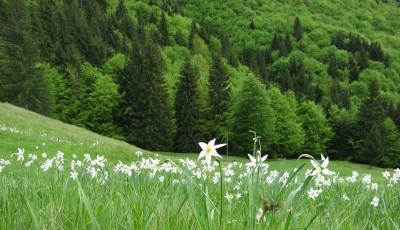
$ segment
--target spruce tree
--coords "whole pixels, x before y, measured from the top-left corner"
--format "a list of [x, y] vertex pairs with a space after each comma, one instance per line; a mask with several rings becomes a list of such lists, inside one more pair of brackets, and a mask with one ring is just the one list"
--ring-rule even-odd
[[262, 147], [264, 151], [268, 150], [272, 139], [274, 139], [274, 115], [267, 97], [265, 87], [262, 83], [253, 76], [248, 76], [243, 82], [238, 95], [240, 95], [235, 102], [232, 109], [232, 115], [231, 120], [229, 146], [230, 154], [245, 156], [253, 151], [253, 134], [248, 131], [250, 130], [257, 132], [257, 135], [261, 136]]
[[332, 44], [336, 46], [339, 49], [345, 49], [344, 34], [341, 32], [337, 32], [332, 41]]
[[400, 164], [400, 135], [398, 130], [396, 126], [393, 121], [389, 118], [386, 118], [383, 124], [384, 136], [384, 140], [385, 152], [383, 153], [383, 157], [379, 159], [381, 161], [377, 164], [382, 167], [389, 167], [394, 168], [399, 166]]
[[160, 22], [159, 26], [159, 30], [161, 35], [161, 44], [164, 46], [169, 45], [169, 38], [168, 23], [167, 18], [165, 14], [166, 13], [162, 13]]
[[172, 143], [172, 135], [171, 110], [168, 103], [168, 95], [163, 75], [164, 67], [164, 62], [161, 53], [160, 48], [153, 43], [146, 35], [144, 46], [134, 53], [123, 74], [119, 77], [120, 91], [122, 98], [119, 106], [117, 120], [124, 136], [131, 143], [150, 150], [159, 150], [163, 151], [170, 150]]
[[303, 32], [300, 20], [297, 16], [294, 23], [294, 29], [293, 27], [294, 34], [294, 36], [298, 42], [299, 41], [301, 40], [303, 36]]
[[279, 35], [275, 32], [273, 38], [271, 42], [271, 49], [272, 51], [279, 50], [280, 50], [281, 44], [281, 40]]
[[360, 71], [364, 70], [364, 69], [368, 68], [368, 54], [364, 48], [363, 47], [360, 51], [360, 59], [359, 63]]
[[195, 36], [197, 33], [197, 28], [195, 22], [192, 22], [191, 27], [191, 28], [188, 40], [188, 47], [189, 49], [193, 49], [193, 43]]
[[265, 52], [264, 57], [266, 67], [267, 66], [273, 63], [272, 53], [271, 49], [267, 47], [266, 49], [265, 47]]
[[381, 127], [381, 123], [377, 123], [368, 129], [367, 128], [368, 132], [364, 139], [361, 140], [360, 144], [360, 148], [358, 152], [357, 158], [355, 160], [360, 163], [365, 163], [374, 165], [378, 165], [380, 159], [384, 156], [385, 148], [383, 141], [384, 137], [384, 131], [382, 125]]
[[291, 53], [293, 48], [292, 47], [290, 36], [289, 32], [288, 34], [287, 32], [285, 36], [285, 41], [284, 41], [286, 48], [286, 49], [289, 55], [290, 52]]
[[353, 57], [350, 57], [349, 61], [349, 65], [350, 79], [349, 78], [350, 82], [352, 82], [358, 80], [359, 75], [359, 71], [360, 71], [357, 63], [354, 59]]
[[224, 63], [219, 55], [213, 55], [213, 63], [210, 72], [208, 82], [209, 80], [209, 92], [208, 92], [210, 104], [212, 120], [215, 128], [212, 132], [215, 136], [219, 138], [223, 138], [227, 132], [226, 129], [227, 114], [229, 106], [231, 93], [230, 92], [230, 80], [228, 75], [225, 69]]
[[202, 136], [200, 129], [200, 119], [201, 115], [200, 106], [200, 100], [198, 92], [198, 72], [195, 66], [191, 62], [189, 58], [184, 63], [177, 89], [175, 103], [176, 131], [174, 149], [178, 152], [194, 152], [197, 148], [196, 144]]
[[2, 49], [4, 53], [1, 58], [0, 63], [5, 64], [0, 69], [0, 91], [1, 101], [5, 101], [43, 114], [48, 114], [50, 110], [50, 92], [48, 87], [48, 83], [44, 77], [42, 69], [36, 66], [39, 61], [39, 51], [35, 42], [32, 32], [30, 16], [27, 8], [23, 0], [8, 1], [0, 0], [1, 4], [0, 13], [0, 35], [3, 39]]
[[339, 77], [339, 73], [337, 61], [335, 56], [333, 56], [335, 55], [331, 56], [328, 63], [328, 67], [327, 71], [329, 75], [333, 78], [337, 78]]

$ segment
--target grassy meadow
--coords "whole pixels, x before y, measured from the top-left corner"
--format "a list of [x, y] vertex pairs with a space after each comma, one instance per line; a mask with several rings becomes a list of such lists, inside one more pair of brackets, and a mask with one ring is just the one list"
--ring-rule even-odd
[[307, 229], [400, 229], [400, 170], [385, 169], [339, 161], [331, 161], [327, 167], [333, 173], [309, 175], [314, 168], [308, 160], [275, 160], [257, 161], [251, 166], [248, 159], [223, 156], [221, 163], [214, 158], [210, 163], [202, 159], [198, 160], [198, 154], [159, 153], [147, 152], [121, 141], [107, 138], [77, 127], [65, 124], [7, 104], [0, 104], [0, 229]]

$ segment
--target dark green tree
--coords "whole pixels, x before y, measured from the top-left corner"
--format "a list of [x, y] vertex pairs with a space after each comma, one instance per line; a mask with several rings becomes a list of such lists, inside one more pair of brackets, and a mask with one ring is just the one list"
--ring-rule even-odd
[[12, 1], [8, 1], [0, 0], [0, 36], [3, 40], [0, 44], [2, 55], [0, 55], [0, 85], [0, 100], [8, 102], [40, 113], [47, 114], [51, 111], [50, 105], [51, 103], [49, 87], [47, 82], [43, 75], [43, 70], [37, 66], [39, 59], [39, 51], [32, 34], [31, 22], [27, 7], [24, 1], [20, 0]]
[[364, 48], [363, 47], [360, 51], [360, 56], [359, 65], [360, 71], [364, 70], [364, 69], [368, 68], [368, 54]]
[[202, 133], [200, 129], [201, 110], [200, 109], [200, 100], [198, 92], [198, 72], [195, 66], [191, 63], [190, 59], [187, 59], [184, 64], [181, 74], [177, 89], [175, 103], [176, 131], [174, 149], [178, 152], [194, 152], [197, 148], [196, 144], [202, 136]]
[[345, 37], [343, 33], [344, 32], [338, 32], [338, 34], [337, 32], [332, 40], [332, 44], [336, 46], [339, 49], [344, 49], [346, 48], [345, 43]]
[[225, 138], [227, 131], [227, 115], [230, 102], [231, 93], [230, 84], [230, 80], [229, 76], [226, 71], [224, 64], [220, 56], [214, 54], [213, 58], [213, 62], [212, 66], [210, 70], [209, 79], [209, 92], [208, 92], [210, 104], [212, 120], [215, 128], [212, 132], [212, 134], [219, 138]]
[[349, 63], [350, 80], [349, 78], [350, 82], [357, 81], [359, 77], [359, 73], [360, 71], [357, 63], [352, 56], [351, 58], [350, 56]]
[[301, 40], [303, 36], [303, 32], [300, 20], [297, 16], [294, 22], [293, 32], [294, 36], [298, 42], [299, 41]]
[[271, 49], [272, 51], [279, 50], [280, 50], [281, 44], [281, 39], [279, 35], [279, 33], [278, 35], [275, 31], [273, 38], [271, 42]]
[[329, 59], [327, 71], [329, 75], [333, 78], [338, 78], [339, 76], [339, 71], [337, 61], [335, 56], [334, 55], [329, 58]]
[[160, 22], [159, 26], [159, 30], [161, 35], [161, 44], [165, 46], [168, 45], [169, 45], [169, 36], [168, 23], [167, 18], [165, 13], [162, 13]]
[[189, 33], [188, 43], [188, 47], [189, 49], [193, 49], [193, 42], [195, 37], [197, 33], [197, 27], [194, 21], [193, 21], [191, 25], [190, 34]]
[[288, 54], [292, 52], [293, 48], [292, 47], [290, 35], [289, 33], [286, 33], [284, 42], [286, 47], [286, 49], [288, 53]]
[[161, 53], [160, 48], [153, 43], [149, 38], [146, 38], [145, 43], [133, 56], [125, 69], [124, 73], [119, 77], [120, 91], [122, 98], [119, 106], [117, 120], [123, 134], [127, 141], [146, 149], [155, 150], [169, 150], [172, 145], [172, 138], [171, 108], [169, 108], [167, 91], [163, 75], [164, 69], [164, 62]]

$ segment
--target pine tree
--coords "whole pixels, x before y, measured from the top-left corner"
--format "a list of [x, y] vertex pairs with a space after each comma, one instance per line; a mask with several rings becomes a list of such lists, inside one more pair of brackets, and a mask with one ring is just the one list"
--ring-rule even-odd
[[328, 151], [328, 155], [332, 157], [332, 159], [339, 160], [349, 160], [352, 156], [355, 151], [354, 144], [355, 140], [357, 139], [355, 133], [355, 124], [348, 119], [344, 118], [342, 119], [333, 121], [332, 128], [334, 135], [328, 144], [327, 151]]
[[161, 54], [160, 48], [153, 43], [149, 38], [145, 38], [145, 45], [135, 52], [124, 72], [119, 78], [120, 90], [122, 97], [118, 111], [117, 121], [122, 131], [128, 142], [132, 143], [144, 148], [152, 150], [169, 150], [172, 144], [171, 133], [172, 129], [171, 116], [171, 110], [168, 103], [168, 96], [164, 77], [163, 79], [164, 63]]
[[193, 43], [195, 36], [197, 33], [197, 28], [195, 22], [192, 22], [191, 27], [191, 28], [188, 40], [188, 47], [189, 49], [193, 49]]
[[221, 39], [221, 50], [222, 54], [227, 60], [229, 64], [235, 67], [239, 66], [238, 65], [236, 58], [233, 52], [232, 53], [232, 48], [231, 44], [229, 40], [226, 36], [223, 35]]
[[0, 35], [3, 39], [3, 43], [2, 47], [4, 54], [0, 63], [7, 63], [0, 68], [0, 98], [1, 101], [6, 101], [25, 108], [31, 110], [41, 113], [46, 114], [50, 113], [50, 94], [47, 82], [42, 73], [42, 69], [38, 68], [36, 65], [39, 59], [39, 52], [34, 39], [31, 35], [32, 28], [30, 18], [27, 8], [23, 0], [8, 1], [0, 0]]
[[337, 78], [336, 77], [333, 81], [333, 82], [330, 89], [330, 95], [332, 104], [337, 105], [338, 105], [339, 108], [344, 108], [349, 109], [350, 107], [350, 101], [349, 94], [347, 90], [348, 89], [343, 88]]
[[174, 149], [178, 152], [194, 152], [196, 149], [196, 144], [202, 136], [200, 128], [199, 130], [201, 112], [200, 110], [198, 90], [198, 73], [196, 67], [191, 63], [190, 59], [187, 59], [184, 64], [181, 74], [176, 94], [175, 105], [176, 126], [175, 145]]
[[368, 68], [368, 55], [365, 49], [363, 47], [360, 51], [360, 59], [359, 63], [360, 71], [364, 70], [364, 69]]
[[383, 156], [385, 151], [385, 147], [383, 142], [384, 136], [384, 131], [379, 122], [378, 124], [374, 124], [369, 130], [365, 138], [361, 140], [360, 144], [360, 148], [358, 152], [357, 158], [355, 160], [360, 163], [365, 163], [369, 164], [378, 165], [378, 164], [380, 160]]
[[398, 103], [395, 110], [393, 112], [391, 118], [392, 116], [392, 119], [399, 130], [400, 130], [400, 104]]
[[161, 44], [165, 46], [168, 45], [169, 45], [169, 37], [168, 24], [167, 19], [165, 13], [162, 13], [160, 22], [159, 29], [161, 36]]
[[284, 44], [285, 42], [286, 49], [289, 55], [290, 52], [291, 53], [293, 48], [292, 47], [290, 36], [289, 32], [288, 34], [287, 32], [285, 38]]
[[209, 79], [209, 92], [208, 92], [210, 103], [211, 113], [213, 117], [212, 119], [214, 122], [215, 130], [211, 130], [216, 137], [223, 138], [226, 134], [226, 130], [227, 126], [226, 122], [227, 116], [230, 100], [230, 80], [228, 75], [225, 69], [224, 64], [220, 56], [214, 54], [213, 58], [213, 62], [212, 66], [210, 70]]
[[265, 52], [264, 57], [266, 67], [267, 66], [273, 63], [272, 53], [271, 49], [267, 47], [266, 49], [265, 47]]
[[279, 50], [280, 50], [281, 44], [281, 40], [279, 35], [275, 32], [271, 43], [271, 49], [272, 51]]
[[331, 56], [328, 63], [328, 67], [327, 71], [329, 75], [333, 78], [337, 78], [339, 77], [339, 73], [337, 61], [335, 56], [333, 56], [335, 55]]
[[360, 71], [357, 63], [354, 59], [353, 57], [350, 57], [349, 61], [349, 65], [350, 79], [349, 78], [350, 82], [352, 82], [358, 80], [359, 75], [359, 71]]
[[300, 20], [297, 16], [294, 23], [294, 37], [295, 37], [297, 41], [300, 41], [301, 40], [303, 36], [303, 32]]
[[[385, 103], [382, 97], [379, 96], [379, 88], [378, 84], [374, 81], [372, 81], [369, 86], [369, 97], [363, 102], [359, 108], [358, 113], [356, 128], [357, 138], [359, 145], [358, 150], [354, 159], [359, 162], [365, 163], [369, 162], [368, 158], [373, 157], [371, 151], [378, 151], [381, 140], [378, 138], [382, 138], [382, 124], [385, 119], [386, 115]], [[371, 163], [375, 164], [377, 163], [371, 158]], [[369, 147], [372, 150], [368, 150]]]
[[333, 46], [334, 45], [339, 49], [345, 49], [345, 44], [344, 39], [345, 41], [344, 34], [341, 32], [337, 32], [332, 41]]
[[240, 97], [236, 100], [232, 110], [232, 115], [230, 129], [229, 149], [231, 154], [244, 156], [253, 150], [253, 134], [248, 131], [250, 130], [255, 131], [261, 137], [262, 147], [264, 151], [268, 151], [271, 141], [274, 137], [274, 115], [269, 103], [264, 86], [254, 76], [248, 76], [243, 83], [239, 92]]
[[384, 122], [383, 121], [384, 138], [383, 142], [384, 144], [385, 150], [383, 154], [383, 157], [379, 159], [379, 161], [378, 165], [382, 167], [389, 167], [393, 168], [398, 167], [399, 164], [400, 166], [400, 135], [398, 130], [396, 126], [393, 121], [389, 118], [386, 118]]
[[252, 19], [249, 24], [249, 26], [250, 30], [254, 30], [256, 27], [254, 20]]

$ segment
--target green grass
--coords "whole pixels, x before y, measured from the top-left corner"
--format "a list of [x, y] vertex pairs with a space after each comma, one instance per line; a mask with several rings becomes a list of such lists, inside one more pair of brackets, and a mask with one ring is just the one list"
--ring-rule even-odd
[[[400, 217], [400, 183], [387, 188], [387, 180], [381, 176], [383, 169], [340, 161], [331, 161], [329, 168], [340, 173], [333, 183], [333, 177], [325, 177], [333, 184], [318, 187], [314, 178], [304, 176], [304, 168], [311, 168], [308, 160], [267, 160], [271, 170], [260, 169], [246, 174], [243, 165], [248, 160], [237, 157], [224, 157], [223, 164], [208, 171], [196, 160], [198, 155], [193, 153], [158, 153], [146, 152], [144, 159], [135, 155], [139, 148], [120, 141], [104, 137], [86, 130], [62, 123], [7, 104], [0, 104], [0, 125], [17, 128], [21, 132], [0, 131], [0, 158], [10, 159], [11, 165], [5, 166], [0, 174], [0, 229], [295, 229], [300, 228], [321, 229], [399, 229]], [[109, 161], [103, 168], [94, 161], [86, 161], [83, 166], [72, 167], [73, 153], [81, 160], [84, 153], [91, 153], [93, 160], [96, 154], [104, 155]], [[57, 162], [54, 158], [53, 166], [46, 172], [41, 167], [45, 160], [40, 156], [43, 151], [48, 153], [48, 159], [54, 156], [58, 150], [65, 152], [65, 160]], [[136, 167], [130, 168], [131, 176], [113, 170], [118, 159], [128, 164], [133, 160]], [[372, 174], [372, 182], [378, 182], [378, 190], [371, 190], [361, 182], [362, 174]], [[360, 175], [356, 183], [340, 182], [345, 176], [349, 176], [353, 170], [358, 171]], [[256, 216], [259, 209], [264, 207], [266, 211], [271, 203], [278, 205], [264, 214], [265, 220], [257, 221]], [[198, 164], [197, 169], [191, 169], [180, 163], [179, 158], [189, 158]], [[9, 157], [19, 147], [25, 148], [25, 161], [17, 161], [16, 156]], [[306, 195], [311, 188], [322, 188], [322, 192], [314, 201]], [[24, 164], [29, 160], [28, 153], [37, 153], [39, 158], [29, 168]], [[160, 164], [140, 163], [149, 157], [162, 159]], [[285, 187], [279, 180], [285, 171], [291, 173]], [[266, 182], [272, 170], [279, 170], [279, 175], [270, 183]], [[370, 203], [374, 196], [380, 197], [379, 206], [375, 208]], [[86, 171], [93, 166], [97, 174], [94, 178]], [[74, 181], [70, 176], [71, 171], [78, 172], [78, 180]], [[228, 195], [240, 196], [230, 201], [224, 196]], [[223, 172], [223, 177], [214, 181], [219, 172]], [[351, 200], [347, 202], [341, 197], [346, 194]], [[59, 138], [62, 142], [51, 140], [49, 136]], [[64, 166], [60, 171], [55, 167], [58, 163]], [[300, 172], [294, 172], [293, 168], [300, 168], [304, 165]], [[264, 206], [262, 200], [268, 200], [268, 205]], [[234, 175], [228, 175], [231, 168]], [[164, 159], [174, 160], [169, 162]], [[92, 146], [98, 141], [98, 145]]]

